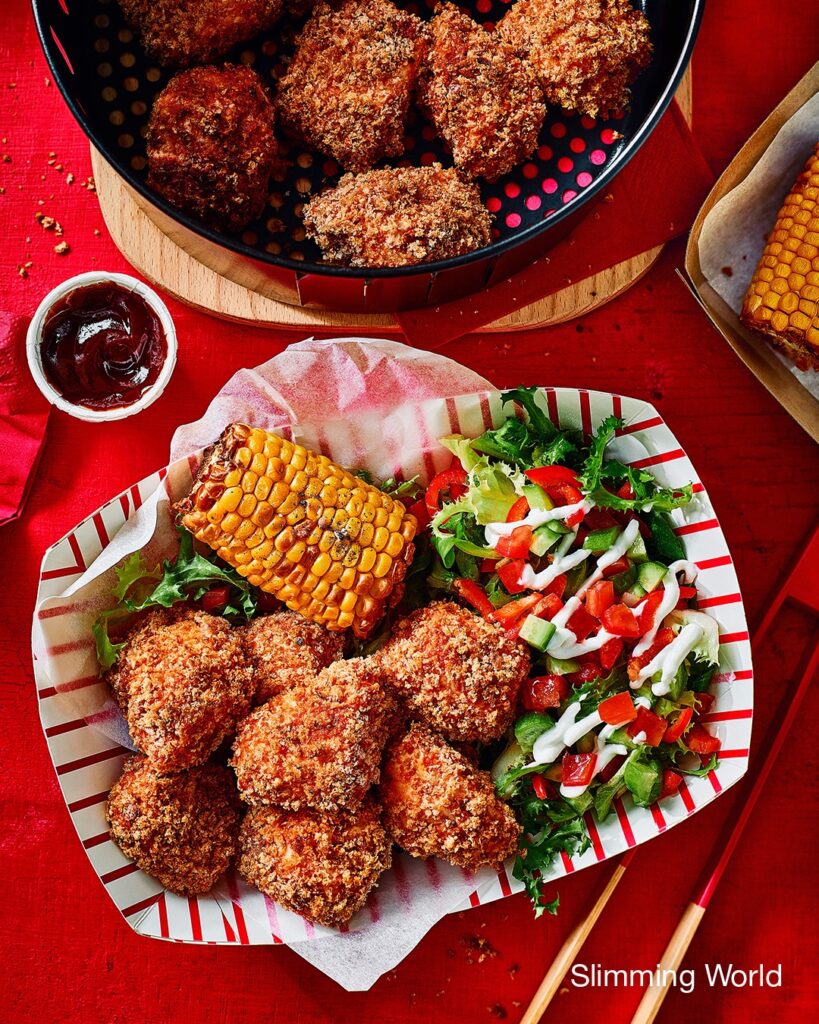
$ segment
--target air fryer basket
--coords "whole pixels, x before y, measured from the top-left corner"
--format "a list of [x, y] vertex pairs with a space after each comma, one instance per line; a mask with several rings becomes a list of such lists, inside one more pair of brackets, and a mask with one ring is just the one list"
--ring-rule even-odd
[[[283, 147], [287, 168], [272, 181], [269, 203], [262, 215], [239, 236], [222, 235], [168, 204], [147, 186], [145, 133], [153, 99], [173, 74], [146, 56], [115, 0], [32, 0], [41, 41], [55, 78], [74, 116], [99, 152], [138, 193], [149, 215], [170, 228], [178, 242], [208, 263], [217, 262], [222, 274], [277, 298], [299, 304], [365, 312], [382, 312], [435, 303], [477, 290], [520, 268], [559, 240], [645, 140], [668, 105], [689, 61], [705, 0], [640, 0], [651, 26], [655, 57], [633, 87], [631, 109], [606, 123], [549, 108], [537, 151], [530, 159], [494, 184], [481, 183], [482, 197], [495, 218], [491, 245], [456, 259], [411, 267], [362, 271], [323, 264], [317, 247], [306, 238], [300, 214], [309, 196], [338, 181], [339, 169], [333, 160], [295, 146]], [[287, 15], [270, 31], [225, 58], [253, 66], [273, 88], [292, 51], [294, 35], [306, 17]], [[423, 165], [436, 160], [446, 165], [452, 161], [428, 123], [416, 113], [407, 128], [406, 163]], [[508, 0], [476, 0], [470, 6], [473, 17], [485, 24], [497, 22], [509, 7]], [[399, 5], [428, 18], [435, 0], [419, 4], [397, 0]]]

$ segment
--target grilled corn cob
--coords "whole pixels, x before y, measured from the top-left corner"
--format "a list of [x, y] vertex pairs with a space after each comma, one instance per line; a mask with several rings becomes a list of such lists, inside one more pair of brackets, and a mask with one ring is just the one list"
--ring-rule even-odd
[[745, 297], [740, 318], [745, 326], [763, 334], [801, 369], [819, 369], [819, 146], [818, 144], [781, 208]]
[[226, 428], [218, 442], [207, 451], [191, 493], [175, 507], [177, 519], [199, 540], [205, 543], [252, 584], [272, 594], [290, 608], [336, 632], [352, 627], [356, 636], [367, 636], [388, 606], [400, 598], [407, 567], [411, 560], [417, 522], [401, 503], [322, 456], [267, 431], [235, 423]]

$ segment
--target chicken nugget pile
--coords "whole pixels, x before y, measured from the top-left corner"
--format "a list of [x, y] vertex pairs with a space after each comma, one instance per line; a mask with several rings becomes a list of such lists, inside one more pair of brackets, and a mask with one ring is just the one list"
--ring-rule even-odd
[[[323, 156], [325, 181], [347, 173], [312, 197], [309, 176], [296, 182], [296, 212], [325, 262], [345, 267], [374, 268], [404, 267], [462, 257], [490, 244], [493, 225], [478, 183], [494, 183], [530, 158], [538, 147], [549, 103], [593, 117], [607, 118], [628, 108], [631, 84], [651, 60], [650, 25], [632, 0], [514, 0], [497, 26], [486, 28], [461, 7], [440, 1], [431, 15], [389, 0], [329, 0], [287, 5], [287, 20], [267, 41], [282, 56], [268, 79], [246, 66], [208, 64], [230, 55], [237, 61], [236, 47], [270, 31], [285, 10], [284, 0], [118, 0], [149, 54], [166, 66], [182, 69], [157, 96], [148, 127], [148, 182], [166, 201], [220, 231], [237, 235], [265, 216], [271, 180], [282, 181], [293, 158], [287, 151], [288, 140]], [[446, 168], [412, 152], [419, 131], [425, 140], [437, 135], [445, 145], [455, 168]], [[312, 166], [312, 155], [298, 155], [298, 166]], [[266, 224], [279, 221], [268, 209]]]
[[361, 908], [391, 862], [393, 843], [417, 858], [437, 857], [471, 871], [500, 864], [516, 851], [521, 829], [511, 809], [497, 796], [489, 774], [478, 767], [470, 741], [495, 741], [505, 732], [530, 665], [526, 645], [454, 602], [435, 602], [397, 622], [387, 643], [374, 656], [345, 657], [345, 637], [290, 611], [275, 611], [235, 627], [222, 617], [183, 604], [144, 614], [126, 633], [118, 661], [106, 675], [125, 716], [137, 755], [126, 760], [122, 775], [109, 794], [107, 813], [111, 837], [138, 866], [174, 892], [189, 896], [208, 893], [233, 861], [246, 880], [285, 908], [329, 928], [345, 924]]

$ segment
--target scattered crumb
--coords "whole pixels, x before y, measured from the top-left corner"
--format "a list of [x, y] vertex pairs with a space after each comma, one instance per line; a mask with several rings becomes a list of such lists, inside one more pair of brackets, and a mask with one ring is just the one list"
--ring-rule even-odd
[[71, 185], [75, 182], [75, 177], [73, 173], [69, 172], [66, 177], [66, 183], [67, 185]]
[[3, 154], [2, 158], [2, 162], [7, 163], [11, 163], [12, 159], [10, 155], [8, 154]]
[[731, 266], [723, 266], [721, 269], [722, 274], [729, 278], [733, 276], [733, 270]]
[[67, 254], [71, 251], [69, 246], [67, 242], [61, 240], [54, 248], [54, 252], [59, 255], [63, 255]]
[[502, 1004], [498, 1003], [486, 1008], [488, 1012], [497, 1019], [506, 1019], [508, 1015], [508, 1012]]
[[520, 971], [520, 965], [517, 963], [513, 963], [509, 968], [509, 974], [511, 978], [515, 978], [516, 974]]
[[477, 935], [463, 936], [461, 942], [466, 951], [466, 961], [471, 964], [478, 963], [483, 963], [485, 960], [499, 956], [498, 951], [491, 945], [487, 939], [482, 936]]
[[27, 279], [29, 275], [27, 269], [23, 266], [18, 266], [17, 270], [19, 275], [23, 280]]
[[95, 235], [93, 236], [100, 237], [101, 235], [101, 233], [99, 229], [94, 229], [93, 234]]

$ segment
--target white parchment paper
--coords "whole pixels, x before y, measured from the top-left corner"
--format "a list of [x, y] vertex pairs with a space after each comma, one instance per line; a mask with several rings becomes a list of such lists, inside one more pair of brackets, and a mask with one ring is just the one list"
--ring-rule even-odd
[[[805, 103], [782, 127], [748, 176], [713, 207], [703, 224], [699, 241], [700, 266], [708, 282], [738, 315], [741, 309], [744, 296], [783, 201], [819, 139], [819, 93]], [[800, 370], [782, 354], [777, 352], [778, 357], [813, 396], [819, 400], [819, 373]], [[722, 270], [731, 267], [731, 276]]]

